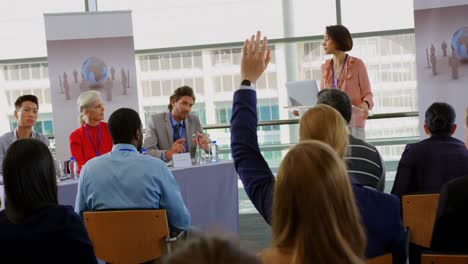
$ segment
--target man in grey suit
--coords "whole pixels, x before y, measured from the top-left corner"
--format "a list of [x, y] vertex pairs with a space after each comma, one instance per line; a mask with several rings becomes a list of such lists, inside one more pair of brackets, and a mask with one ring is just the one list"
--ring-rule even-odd
[[190, 152], [192, 159], [195, 155], [197, 146], [196, 139], [191, 136], [197, 134], [199, 147], [210, 142], [202, 133], [203, 129], [198, 117], [190, 113], [192, 107], [195, 102], [195, 96], [192, 88], [188, 86], [183, 86], [176, 89], [170, 97], [170, 102], [168, 106], [169, 112], [158, 113], [151, 116], [147, 122], [146, 134], [143, 145], [147, 150], [147, 154], [161, 159], [165, 161], [171, 160], [173, 154], [186, 152]]

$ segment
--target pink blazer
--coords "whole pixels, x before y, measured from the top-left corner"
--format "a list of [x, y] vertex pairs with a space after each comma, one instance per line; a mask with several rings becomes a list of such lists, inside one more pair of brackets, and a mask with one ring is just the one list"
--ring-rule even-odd
[[[367, 72], [365, 65], [361, 59], [354, 57], [348, 55], [348, 59], [338, 82], [339, 89], [345, 92], [349, 97], [352, 105], [359, 107], [366, 100], [369, 104], [369, 109], [372, 109], [374, 105], [373, 97]], [[324, 89], [331, 88], [333, 83], [332, 76], [332, 60], [328, 59], [321, 67], [322, 76], [320, 90]], [[350, 127], [359, 127], [364, 128], [368, 113], [358, 110], [353, 107], [353, 116], [350, 123]]]

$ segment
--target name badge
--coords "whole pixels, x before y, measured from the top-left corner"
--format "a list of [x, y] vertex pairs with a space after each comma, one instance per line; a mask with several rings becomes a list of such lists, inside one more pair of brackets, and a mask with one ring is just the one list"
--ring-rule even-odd
[[192, 167], [192, 163], [190, 153], [186, 152], [188, 153], [173, 154], [172, 157], [173, 164], [174, 168], [181, 168]]

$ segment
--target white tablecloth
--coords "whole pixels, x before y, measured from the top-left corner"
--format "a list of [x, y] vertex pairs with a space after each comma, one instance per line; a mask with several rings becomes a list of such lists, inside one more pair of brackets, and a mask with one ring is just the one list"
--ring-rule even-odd
[[[205, 231], [228, 233], [239, 236], [239, 230], [238, 187], [237, 175], [232, 161], [220, 161], [222, 162], [211, 164], [201, 165], [188, 168], [170, 168], [173, 174], [180, 187], [183, 199], [191, 214], [192, 220], [192, 225]], [[58, 183], [58, 198], [60, 204], [74, 206], [76, 197], [78, 180], [69, 180]], [[3, 185], [0, 185], [0, 198], [2, 203], [1, 208], [4, 209], [4, 192]]]

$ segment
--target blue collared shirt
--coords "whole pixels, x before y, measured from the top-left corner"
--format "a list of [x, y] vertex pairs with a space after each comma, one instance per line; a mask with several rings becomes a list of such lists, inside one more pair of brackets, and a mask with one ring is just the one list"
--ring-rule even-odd
[[[170, 111], [169, 115], [173, 131], [173, 137], [174, 143], [176, 140], [176, 134], [175, 127], [176, 125], [181, 124], [180, 131], [180, 137], [178, 138], [184, 138], [186, 139], [184, 143], [185, 152], [189, 152], [188, 142], [186, 137], [185, 124], [184, 120], [183, 120], [180, 122], [175, 121], [172, 116], [172, 114]], [[162, 160], [167, 162], [168, 161], [166, 158], [165, 151], [163, 154], [162, 152], [161, 158]]]
[[[17, 140], [17, 138], [16, 129], [14, 130], [6, 133], [0, 137], [0, 177], [2, 174], [2, 167], [1, 165], [3, 161], [4, 155], [5, 155], [8, 148], [13, 142]], [[33, 131], [32, 132], [31, 138], [37, 139], [41, 141], [48, 146], [49, 146], [49, 141], [47, 137], [37, 132]], [[4, 179], [1, 177], [0, 182]]]
[[85, 211], [93, 211], [107, 209], [157, 208], [166, 209], [170, 229], [187, 230], [190, 225], [191, 217], [183, 201], [178, 184], [164, 162], [153, 157], [140, 154], [132, 144], [116, 144], [109, 153], [99, 156], [88, 161], [81, 170], [75, 207], [75, 211], [80, 214]]

